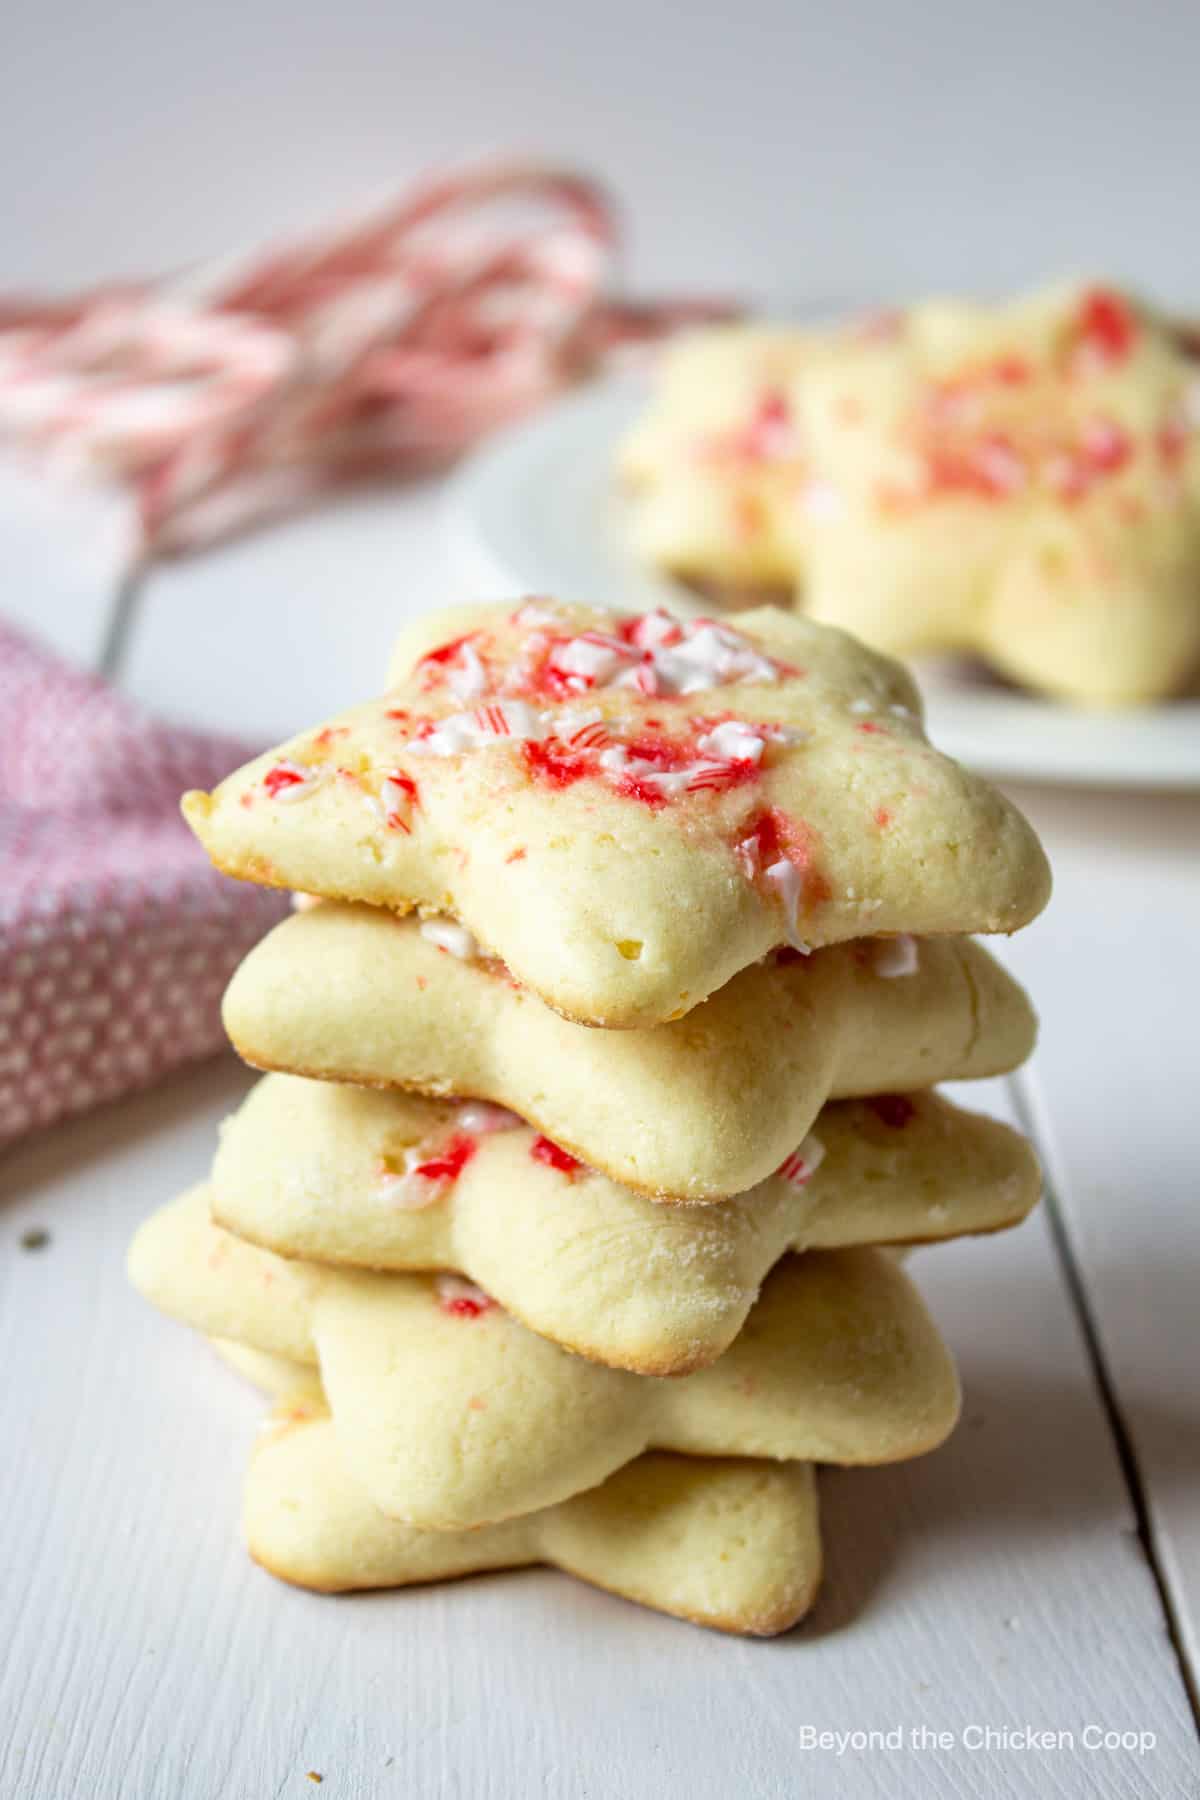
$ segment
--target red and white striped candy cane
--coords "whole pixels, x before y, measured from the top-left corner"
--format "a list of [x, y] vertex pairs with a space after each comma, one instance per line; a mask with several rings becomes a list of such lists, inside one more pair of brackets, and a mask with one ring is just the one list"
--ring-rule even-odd
[[227, 269], [182, 280], [115, 284], [64, 302], [0, 302], [0, 432], [49, 455], [61, 466], [124, 480], [136, 498], [140, 558], [188, 552], [357, 477], [442, 463], [631, 342], [651, 339], [683, 322], [729, 314], [729, 307], [702, 303], [635, 308], [606, 293], [619, 241], [613, 210], [601, 187], [569, 171], [518, 162], [485, 165], [428, 179], [380, 214]]

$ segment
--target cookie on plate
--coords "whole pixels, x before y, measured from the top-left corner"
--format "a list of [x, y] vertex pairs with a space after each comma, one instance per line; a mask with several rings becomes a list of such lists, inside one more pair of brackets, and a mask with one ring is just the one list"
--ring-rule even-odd
[[655, 365], [655, 387], [650, 405], [619, 447], [618, 475], [630, 498], [634, 545], [644, 559], [688, 578], [732, 587], [793, 587], [799, 555], [802, 514], [796, 502], [805, 474], [796, 387], [805, 367], [825, 347], [822, 336], [795, 328], [740, 324], [686, 332], [668, 343]]
[[838, 633], [768, 608], [743, 616], [738, 627], [658, 613], [637, 616], [543, 603], [460, 610], [418, 623], [400, 642], [393, 689], [246, 765], [209, 794], [185, 795], [184, 813], [215, 862], [232, 875], [324, 896], [445, 914], [564, 1017], [607, 1027], [654, 1026], [682, 1016], [777, 945], [811, 948], [880, 933], [1011, 932], [1037, 914], [1049, 894], [1048, 866], [1032, 828], [1006, 799], [927, 745], [915, 690], [905, 672]]

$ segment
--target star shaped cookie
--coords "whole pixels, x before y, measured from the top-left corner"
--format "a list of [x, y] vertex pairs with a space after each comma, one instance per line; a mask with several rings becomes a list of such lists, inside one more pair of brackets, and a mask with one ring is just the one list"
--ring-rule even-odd
[[799, 421], [798, 381], [826, 341], [817, 334], [792, 328], [740, 324], [685, 332], [667, 344], [656, 363], [654, 392], [647, 410], [620, 446], [617, 474], [631, 498], [632, 534], [636, 550], [646, 560], [692, 579], [735, 587], [793, 587], [801, 548], [802, 512], [796, 501], [806, 475]]
[[[754, 577], [793, 585], [804, 612], [888, 652], [966, 651], [1035, 689], [1086, 704], [1129, 704], [1177, 692], [1200, 665], [1200, 364], [1175, 327], [1116, 289], [1072, 282], [997, 307], [933, 300], [820, 337], [797, 331], [789, 366], [786, 333], [715, 329], [675, 348], [654, 402], [620, 454], [620, 478], [634, 485], [633, 540], [652, 561], [720, 583]], [[702, 390], [708, 370], [721, 368], [719, 456]]]
[[658, 1376], [686, 1374], [715, 1361], [735, 1339], [770, 1268], [789, 1250], [923, 1242], [1015, 1225], [1036, 1202], [1040, 1183], [1036, 1160], [1020, 1136], [995, 1121], [962, 1111], [933, 1094], [885, 1095], [827, 1105], [809, 1135], [767, 1182], [719, 1207], [662, 1206], [587, 1168], [510, 1113], [476, 1101], [459, 1104], [274, 1075], [261, 1082], [224, 1129], [210, 1184], [213, 1217], [239, 1237], [289, 1258], [377, 1270], [452, 1270], [482, 1289], [531, 1330], [603, 1364]]
[[554, 1143], [621, 1184], [656, 1198], [708, 1201], [741, 1192], [771, 1175], [801, 1142], [826, 1099], [924, 1088], [943, 1080], [995, 1075], [1019, 1064], [1032, 1048], [1036, 1021], [1022, 990], [981, 947], [965, 939], [879, 940], [832, 947], [805, 957], [786, 952], [745, 970], [685, 1018], [654, 1030], [596, 1031], [566, 1020], [509, 979], [501, 964], [456, 954], [414, 919], [398, 919], [382, 909], [322, 903], [283, 922], [244, 961], [225, 996], [224, 1022], [237, 1051], [252, 1065], [346, 1083], [395, 1085], [435, 1095], [483, 1098], [520, 1114]]
[[1046, 861], [1030, 826], [994, 789], [929, 748], [921, 730], [917, 695], [904, 671], [836, 632], [764, 608], [730, 625], [657, 613], [633, 616], [539, 602], [451, 612], [417, 625], [401, 642], [390, 692], [272, 750], [230, 777], [212, 794], [186, 795], [184, 813], [219, 868], [246, 879], [389, 908], [446, 914], [527, 988], [567, 1018], [609, 1027], [654, 1026], [683, 1016], [745, 967], [784, 943], [804, 951], [870, 934], [1012, 931], [1038, 913], [1049, 892]]
[[954, 1426], [960, 1401], [953, 1363], [910, 1281], [887, 1252], [859, 1248], [786, 1257], [769, 1275], [741, 1333], [718, 1363], [671, 1381], [607, 1368], [566, 1352], [520, 1325], [481, 1290], [455, 1276], [350, 1273], [282, 1259], [233, 1237], [212, 1222], [207, 1191], [199, 1188], [145, 1222], [130, 1251], [130, 1276], [145, 1297], [201, 1331], [318, 1366], [348, 1473], [381, 1511], [426, 1530], [464, 1530], [551, 1506], [599, 1482], [651, 1448], [699, 1455], [865, 1464], [904, 1459], [936, 1447]]
[[813, 369], [805, 387], [804, 424], [811, 487], [823, 500], [806, 524], [804, 604], [811, 617], [841, 626], [890, 651], [976, 651], [1002, 673], [1052, 694], [1087, 703], [1131, 703], [1175, 692], [1200, 661], [1200, 370], [1163, 325], [1117, 292], [1071, 286], [997, 309], [937, 302], [901, 314], [892, 336], [854, 345]]
[[336, 1428], [318, 1409], [301, 1403], [284, 1408], [254, 1454], [245, 1484], [244, 1533], [253, 1559], [290, 1583], [323, 1592], [394, 1587], [461, 1576], [472, 1572], [548, 1564], [619, 1596], [694, 1623], [741, 1635], [769, 1636], [787, 1630], [810, 1608], [819, 1585], [822, 1559], [815, 1485], [811, 1465], [746, 1459], [696, 1458], [657, 1453], [641, 1456], [594, 1488], [542, 1510], [470, 1531], [420, 1531], [379, 1511], [349, 1471]]

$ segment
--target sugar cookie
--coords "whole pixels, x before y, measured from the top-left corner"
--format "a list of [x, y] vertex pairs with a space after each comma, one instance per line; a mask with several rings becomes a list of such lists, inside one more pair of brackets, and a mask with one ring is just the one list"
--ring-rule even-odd
[[905, 672], [838, 633], [766, 608], [725, 624], [540, 604], [459, 610], [419, 624], [402, 638], [393, 690], [251, 762], [212, 793], [186, 795], [183, 810], [215, 862], [232, 875], [325, 896], [448, 915], [553, 1009], [585, 1023], [624, 1028], [656, 1025], [684, 1015], [746, 966], [785, 942], [805, 949], [878, 933], [1011, 932], [1041, 910], [1050, 889], [1045, 857], [1027, 821], [994, 789], [929, 748], [921, 730], [918, 698]]
[[954, 1364], [906, 1274], [885, 1252], [860, 1249], [786, 1257], [770, 1274], [740, 1335], [719, 1362], [692, 1375], [666, 1380], [614, 1370], [574, 1356], [527, 1330], [482, 1292], [457, 1276], [347, 1273], [282, 1259], [241, 1241], [211, 1222], [207, 1190], [200, 1188], [151, 1217], [137, 1234], [130, 1252], [130, 1277], [147, 1299], [204, 1332], [318, 1366], [348, 1471], [381, 1510], [427, 1530], [464, 1529], [540, 1509], [596, 1484], [646, 1450], [846, 1463], [878, 1463], [915, 1456], [940, 1444], [956, 1421], [959, 1399]]
[[738, 1634], [769, 1636], [788, 1629], [810, 1608], [821, 1579], [821, 1548], [813, 1470], [807, 1464], [646, 1454], [610, 1476], [601, 1485], [541, 1511], [475, 1530], [423, 1532], [387, 1516], [375, 1507], [349, 1472], [334, 1425], [319, 1414], [304, 1420], [292, 1407], [255, 1451], [246, 1483], [243, 1530], [253, 1559], [288, 1582], [325, 1592], [392, 1587], [544, 1562], [625, 1598], [700, 1625]]
[[683, 1019], [655, 1030], [597, 1031], [564, 1020], [486, 961], [464, 961], [426, 940], [414, 920], [397, 920], [380, 909], [324, 904], [284, 921], [245, 960], [226, 994], [224, 1022], [237, 1051], [255, 1066], [346, 1082], [401, 1085], [436, 1095], [480, 1096], [516, 1112], [588, 1165], [650, 1196], [712, 1201], [745, 1190], [773, 1173], [807, 1133], [826, 1098], [898, 1091], [1006, 1071], [1024, 1060], [1034, 1042], [1035, 1018], [1021, 989], [979, 946], [961, 939], [924, 940], [914, 949], [915, 972], [892, 976], [895, 942], [864, 942], [750, 967]]
[[476, 1102], [451, 1103], [277, 1075], [264, 1079], [224, 1127], [211, 1179], [214, 1219], [242, 1238], [291, 1258], [386, 1270], [453, 1270], [479, 1286], [530, 1329], [596, 1361], [644, 1374], [676, 1375], [705, 1366], [726, 1350], [743, 1324], [767, 1271], [788, 1250], [922, 1241], [1002, 1228], [1023, 1218], [1038, 1197], [1040, 1172], [1025, 1140], [994, 1120], [966, 1113], [930, 1093], [831, 1103], [821, 1113], [801, 1155], [755, 1190], [715, 1207], [663, 1206], [574, 1163], [513, 1115]]

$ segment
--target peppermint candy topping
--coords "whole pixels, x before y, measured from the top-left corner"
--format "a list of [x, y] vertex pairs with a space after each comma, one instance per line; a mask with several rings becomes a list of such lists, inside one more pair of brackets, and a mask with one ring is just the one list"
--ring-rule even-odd
[[801, 1189], [807, 1185], [826, 1156], [824, 1144], [811, 1132], [781, 1165], [777, 1173], [794, 1188]]
[[913, 976], [919, 971], [919, 951], [917, 938], [908, 934], [897, 934], [896, 936], [876, 939], [872, 948], [872, 966], [876, 975], [888, 979]]
[[485, 1291], [469, 1280], [451, 1273], [442, 1273], [437, 1276], [434, 1284], [439, 1306], [443, 1311], [458, 1317], [475, 1318], [495, 1307], [496, 1303]]
[[479, 943], [466, 928], [456, 921], [439, 918], [423, 919], [418, 927], [421, 937], [460, 960], [467, 961], [477, 960], [481, 953]]
[[446, 677], [447, 684], [458, 700], [465, 702], [479, 698], [486, 692], [488, 684], [487, 671], [473, 643], [468, 639], [460, 646], [456, 662], [448, 669]]
[[404, 747], [410, 754], [448, 757], [507, 738], [517, 741], [543, 738], [549, 727], [548, 715], [537, 712], [522, 700], [492, 700], [467, 713], [455, 714], [441, 720], [407, 742]]
[[[706, 618], [676, 623], [666, 612], [642, 616], [634, 625], [642, 637], [642, 661], [638, 669], [620, 676], [619, 685], [633, 685], [656, 695], [684, 695], [728, 684], [778, 682], [783, 671], [774, 661], [759, 651], [745, 636]], [[653, 675], [653, 686], [646, 687], [646, 675]], [[668, 630], [670, 626], [679, 632], [677, 638]]]
[[385, 1159], [380, 1165], [380, 1184], [388, 1203], [400, 1210], [413, 1211], [424, 1210], [440, 1201], [457, 1180], [463, 1169], [475, 1153], [477, 1146], [474, 1136], [457, 1131], [438, 1146], [421, 1145], [408, 1147], [404, 1152], [402, 1168], [394, 1169]]
[[453, 1117], [455, 1129], [476, 1136], [484, 1136], [519, 1128], [525, 1123], [516, 1113], [498, 1105], [483, 1101], [470, 1101], [459, 1107]]
[[399, 830], [408, 835], [411, 831], [411, 815], [418, 798], [418, 790], [415, 782], [401, 771], [393, 771], [381, 784], [379, 796], [379, 807], [387, 828]]
[[325, 770], [305, 766], [286, 760], [280, 760], [264, 776], [262, 785], [271, 799], [287, 803], [310, 797], [321, 784], [325, 776]]
[[783, 902], [786, 940], [801, 955], [811, 955], [811, 945], [800, 936], [798, 927], [799, 913], [803, 892], [803, 884], [800, 872], [790, 860], [782, 858], [768, 865], [763, 872], [765, 881], [773, 888]]

